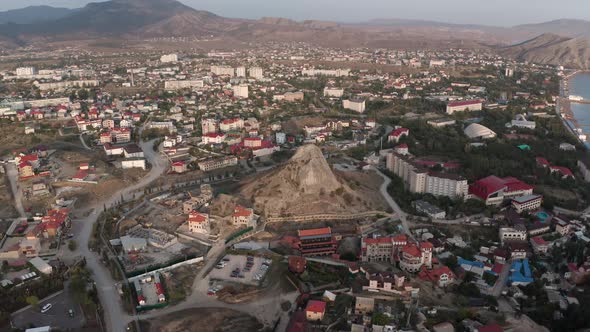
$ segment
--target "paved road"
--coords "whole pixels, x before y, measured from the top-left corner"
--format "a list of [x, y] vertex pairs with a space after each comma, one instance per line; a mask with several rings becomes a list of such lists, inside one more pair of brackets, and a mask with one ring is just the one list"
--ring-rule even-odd
[[130, 321], [130, 317], [124, 312], [117, 289], [108, 269], [101, 263], [99, 258], [96, 253], [90, 251], [88, 247], [89, 240], [92, 234], [93, 226], [99, 215], [98, 211], [102, 209], [104, 205], [109, 206], [116, 204], [116, 201], [122, 197], [126, 200], [132, 199], [135, 192], [140, 191], [150, 183], [158, 178], [166, 171], [168, 164], [167, 160], [159, 153], [153, 150], [153, 141], [139, 143], [144, 152], [146, 158], [152, 166], [150, 172], [137, 183], [118, 192], [113, 194], [110, 198], [96, 202], [82, 211], [76, 211], [80, 215], [89, 214], [75, 222], [76, 241], [80, 244], [80, 254], [87, 258], [87, 265], [93, 273], [93, 278], [96, 284], [99, 297], [104, 309], [104, 313], [106, 324], [108, 331], [113, 332], [125, 331], [126, 326], [126, 322]]
[[[76, 305], [73, 301], [66, 286], [64, 291], [41, 300], [37, 308], [29, 306], [20, 310], [12, 315], [11, 320], [15, 327], [23, 329], [28, 328], [32, 323], [36, 326], [50, 326], [68, 330], [71, 329], [78, 329], [84, 326], [85, 322], [84, 316], [79, 305]], [[47, 313], [41, 313], [40, 308], [49, 303], [53, 304], [52, 307]], [[70, 309], [74, 311], [74, 317], [70, 317], [68, 313]]]
[[18, 172], [15, 163], [8, 162], [6, 165], [7, 176], [10, 182], [10, 184], [14, 198], [15, 202], [15, 206], [20, 216], [20, 217], [27, 218], [24, 208], [22, 204], [22, 192], [18, 184]]
[[379, 169], [373, 168], [376, 172], [376, 173], [382, 177], [384, 181], [380, 187], [380, 191], [382, 195], [386, 200], [388, 204], [400, 219], [404, 232], [412, 239], [416, 240], [410, 231], [410, 229], [407, 219], [408, 214], [403, 211], [391, 196], [388, 192], [387, 189], [390, 183], [391, 183], [391, 179], [380, 171]]
[[81, 133], [79, 136], [80, 141], [83, 146], [86, 150], [92, 150], [86, 143], [83, 136], [85, 134]]

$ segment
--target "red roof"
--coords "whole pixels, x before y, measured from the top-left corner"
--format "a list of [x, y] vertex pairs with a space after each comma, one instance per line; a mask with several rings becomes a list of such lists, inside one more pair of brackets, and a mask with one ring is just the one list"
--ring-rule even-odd
[[421, 256], [421, 252], [418, 247], [417, 245], [412, 243], [413, 244], [409, 244], [405, 245], [402, 249], [402, 252], [415, 257], [419, 257]]
[[420, 244], [420, 248], [423, 249], [428, 249], [428, 248], [432, 249], [433, 247], [432, 243], [428, 242], [421, 242]]
[[448, 105], [450, 107], [465, 106], [472, 105], [481, 104], [481, 100], [468, 100], [466, 101], [459, 101], [449, 102]]
[[495, 264], [494, 265], [492, 269], [492, 273], [493, 272], [499, 275], [502, 271], [504, 266], [505, 265], [497, 263]]
[[501, 178], [492, 175], [474, 182], [473, 184], [469, 186], [469, 192], [474, 195], [475, 195], [484, 200], [488, 198], [491, 195], [499, 191], [504, 190], [507, 192], [511, 192], [525, 190], [533, 189], [533, 187], [513, 177]]
[[331, 235], [331, 229], [330, 227], [326, 227], [324, 228], [317, 228], [313, 229], [299, 230], [298, 233], [299, 237], [311, 236], [322, 235]]
[[542, 157], [536, 157], [536, 160], [537, 164], [542, 165], [540, 166], [547, 167], [552, 165], [544, 158]]
[[392, 238], [390, 237], [383, 237], [379, 238], [368, 238], [364, 239], [364, 242], [368, 244], [372, 244], [387, 243], [392, 243]]
[[306, 312], [312, 312], [321, 313], [325, 313], [326, 305], [326, 303], [322, 301], [314, 300], [310, 300], [307, 305], [306, 310]]
[[545, 245], [548, 243], [540, 236], [535, 236], [537, 237], [533, 237], [532, 240], [538, 245]]
[[233, 215], [235, 217], [248, 217], [252, 215], [253, 213], [253, 211], [240, 205], [236, 205]]
[[405, 134], [409, 134], [409, 129], [407, 128], [400, 128], [396, 129], [389, 134], [389, 136], [395, 137], [399, 137], [401, 135], [405, 133]]
[[560, 173], [564, 176], [574, 177], [572, 176], [574, 176], [572, 172], [569, 168], [561, 166], [550, 166], [550, 167], [552, 171], [556, 171]]
[[191, 223], [199, 223], [206, 222], [208, 218], [207, 215], [200, 213], [196, 211], [192, 211], [191, 213], [190, 211], [188, 222]]

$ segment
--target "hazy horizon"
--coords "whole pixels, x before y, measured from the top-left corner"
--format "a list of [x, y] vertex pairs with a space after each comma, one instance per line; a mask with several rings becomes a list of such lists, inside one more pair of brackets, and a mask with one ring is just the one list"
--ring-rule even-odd
[[[565, 6], [552, 0], [497, 0], [484, 2], [469, 0], [450, 0], [442, 2], [438, 0], [418, 0], [413, 2], [396, 3], [386, 0], [364, 0], [360, 6], [357, 1], [347, 0], [303, 0], [288, 2], [269, 0], [179, 0], [183, 3], [196, 9], [210, 11], [216, 14], [227, 17], [256, 19], [267, 16], [282, 17], [298, 20], [315, 19], [342, 22], [361, 22], [376, 19], [402, 19], [435, 21], [459, 24], [477, 24], [495, 26], [509, 26], [532, 23], [537, 23], [566, 18], [590, 20], [590, 2], [581, 0], [572, 0]], [[2, 0], [0, 4], [0, 11], [22, 8], [33, 5], [48, 5], [56, 7], [77, 8], [96, 1], [80, 0]]]

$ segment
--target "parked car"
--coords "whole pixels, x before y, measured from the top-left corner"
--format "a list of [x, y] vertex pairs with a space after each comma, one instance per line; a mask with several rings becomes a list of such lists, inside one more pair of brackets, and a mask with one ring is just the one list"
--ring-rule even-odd
[[69, 309], [68, 312], [69, 317], [73, 318], [75, 314], [73, 310], [74, 309]]
[[44, 305], [41, 310], [41, 313], [45, 313], [49, 311], [52, 307], [52, 305], [53, 304], [49, 303], [45, 305]]

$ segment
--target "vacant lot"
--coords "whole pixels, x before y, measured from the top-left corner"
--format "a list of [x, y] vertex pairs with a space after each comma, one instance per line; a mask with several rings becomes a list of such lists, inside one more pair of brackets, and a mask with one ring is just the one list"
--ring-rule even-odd
[[153, 319], [140, 322], [142, 331], [151, 332], [208, 332], [223, 331], [242, 332], [256, 331], [260, 330], [263, 326], [257, 319], [246, 314], [229, 309], [215, 308], [203, 308], [201, 309], [189, 309], [180, 311]]

